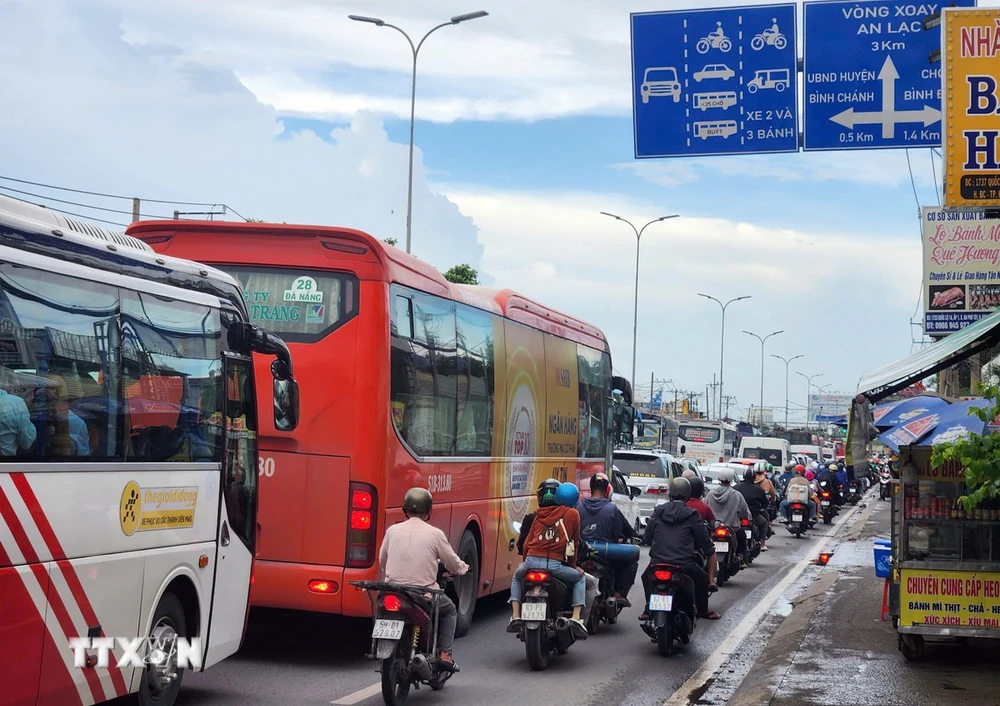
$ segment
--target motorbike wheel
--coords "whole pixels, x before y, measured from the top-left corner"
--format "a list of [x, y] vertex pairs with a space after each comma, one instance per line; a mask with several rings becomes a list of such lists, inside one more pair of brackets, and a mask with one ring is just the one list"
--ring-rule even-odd
[[785, 48], [787, 44], [787, 40], [784, 36], [780, 36], [775, 39], [774, 45], [776, 49], [780, 50]]
[[802, 534], [802, 530], [800, 525], [795, 531], [795, 534], [796, 538], [801, 538]]
[[751, 42], [751, 49], [758, 51], [762, 49], [764, 45], [764, 39], [758, 35], [753, 38]]
[[660, 656], [667, 657], [671, 656], [673, 652], [673, 643], [674, 639], [671, 626], [668, 619], [668, 624], [663, 627], [657, 629], [657, 645]]
[[725, 53], [730, 51], [732, 47], [731, 41], [727, 38], [720, 42], [719, 47], [720, 50]]
[[601, 621], [600, 612], [595, 604], [591, 609], [586, 624], [586, 628], [589, 635], [597, 635], [599, 631]]
[[[407, 670], [407, 661], [399, 650], [395, 654], [381, 662], [381, 682], [383, 699], [386, 706], [401, 706], [406, 703], [410, 688], [410, 682]], [[404, 641], [400, 640], [401, 646]]]
[[524, 640], [527, 660], [532, 671], [541, 671], [546, 669], [549, 663], [550, 655], [550, 650], [544, 635], [544, 628], [525, 630], [525, 638]]
[[696, 49], [699, 54], [706, 54], [711, 48], [710, 44], [707, 39], [702, 39], [697, 42]]

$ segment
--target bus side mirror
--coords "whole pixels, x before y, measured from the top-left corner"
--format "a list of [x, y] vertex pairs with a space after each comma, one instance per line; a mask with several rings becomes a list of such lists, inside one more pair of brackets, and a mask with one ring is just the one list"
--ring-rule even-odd
[[297, 427], [299, 414], [299, 388], [297, 382], [293, 379], [273, 379], [273, 411], [275, 428], [280, 431], [290, 432]]
[[629, 486], [630, 498], [635, 499], [642, 495], [642, 489], [634, 486]]

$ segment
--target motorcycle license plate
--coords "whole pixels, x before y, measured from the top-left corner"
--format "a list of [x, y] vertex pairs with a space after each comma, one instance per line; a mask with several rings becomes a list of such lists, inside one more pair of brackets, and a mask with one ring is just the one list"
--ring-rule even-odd
[[522, 605], [522, 620], [527, 621], [545, 621], [547, 614], [547, 604], [543, 602], [534, 602], [532, 603], [526, 603]]
[[803, 515], [799, 514], [794, 514], [792, 517], [792, 521], [795, 522], [799, 522], [803, 521]]
[[651, 611], [662, 611], [669, 612], [672, 608], [673, 595], [664, 595], [654, 594], [650, 596], [650, 603], [649, 607]]
[[824, 507], [829, 507], [830, 505], [830, 501], [827, 501], [823, 500], [825, 501], [821, 501], [821, 506]]
[[715, 542], [715, 552], [723, 554], [728, 553], [729, 549], [729, 544], [726, 542]]
[[749, 529], [745, 529], [745, 537], [748, 538], [752, 538], [752, 531]]
[[374, 625], [372, 636], [375, 639], [382, 639], [397, 640], [401, 638], [404, 626], [404, 621], [396, 620], [376, 619]]

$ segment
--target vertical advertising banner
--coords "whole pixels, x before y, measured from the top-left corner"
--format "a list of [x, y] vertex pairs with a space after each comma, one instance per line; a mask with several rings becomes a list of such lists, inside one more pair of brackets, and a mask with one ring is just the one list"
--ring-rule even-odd
[[923, 236], [925, 332], [930, 335], [944, 335], [958, 330], [988, 315], [1000, 305], [1000, 219], [987, 217], [983, 211], [959, 211], [936, 208], [923, 208]]
[[945, 207], [1000, 206], [1000, 68], [1000, 9], [980, 9], [946, 8], [943, 12], [943, 37], [942, 58], [945, 74], [944, 158], [945, 166]]

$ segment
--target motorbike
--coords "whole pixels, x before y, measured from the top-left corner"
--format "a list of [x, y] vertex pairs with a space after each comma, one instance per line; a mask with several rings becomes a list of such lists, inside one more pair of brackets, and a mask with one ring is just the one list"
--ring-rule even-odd
[[795, 501], [788, 504], [790, 518], [786, 528], [799, 539], [811, 526], [809, 515], [809, 508], [807, 503]]
[[626, 606], [615, 598], [616, 589], [614, 573], [606, 562], [600, 560], [596, 552], [588, 551], [580, 565], [586, 573], [597, 578], [599, 586], [598, 595], [591, 607], [586, 625], [589, 634], [593, 635], [597, 634], [602, 622], [610, 625], [616, 623], [618, 616]]
[[886, 500], [890, 498], [891, 492], [891, 479], [892, 481], [891, 473], [887, 470], [882, 470], [879, 475], [879, 488], [880, 500]]
[[753, 521], [746, 519], [740, 519], [741, 530], [744, 534], [746, 540], [747, 552], [746, 562], [749, 566], [761, 553], [761, 544], [759, 536], [759, 529]]
[[784, 49], [787, 44], [787, 39], [783, 33], [768, 31], [757, 34], [751, 41], [751, 48], [756, 51], [762, 50], [765, 46], [773, 46], [778, 50]]
[[714, 544], [718, 565], [716, 584], [721, 587], [741, 569], [740, 557], [738, 551], [738, 540], [734, 530], [721, 522], [717, 522], [711, 533]]
[[661, 656], [669, 656], [673, 653], [675, 640], [687, 645], [697, 622], [695, 603], [695, 588], [693, 580], [682, 571], [680, 567], [668, 564], [654, 564], [647, 571], [651, 574], [648, 578], [650, 589], [648, 612], [648, 619], [641, 624], [642, 630], [658, 645], [658, 651]]
[[439, 627], [439, 617], [436, 596], [444, 594], [445, 590], [385, 582], [352, 581], [351, 584], [367, 591], [370, 598], [374, 598], [373, 614], [375, 618], [372, 636], [371, 653], [365, 656], [380, 661], [381, 687], [384, 703], [388, 706], [399, 706], [406, 702], [411, 686], [418, 689], [422, 683], [436, 691], [442, 689], [449, 678], [458, 671], [458, 666], [440, 661], [436, 647]]
[[820, 513], [822, 516], [824, 524], [830, 524], [834, 516], [837, 514], [838, 510], [836, 503], [830, 490], [821, 487], [819, 494], [820, 502]]
[[577, 639], [569, 619], [572, 615], [571, 588], [544, 569], [531, 569], [524, 575], [524, 594], [521, 609], [522, 626], [516, 636], [524, 642], [527, 660], [532, 671], [540, 671], [547, 668], [552, 652], [563, 656]]
[[848, 486], [847, 501], [852, 505], [856, 505], [860, 502], [862, 495], [859, 482], [857, 481], [851, 481]]
[[718, 49], [725, 53], [730, 51], [732, 47], [732, 42], [728, 37], [712, 34], [699, 40], [696, 45], [696, 49], [699, 54], [705, 54], [712, 49]]

